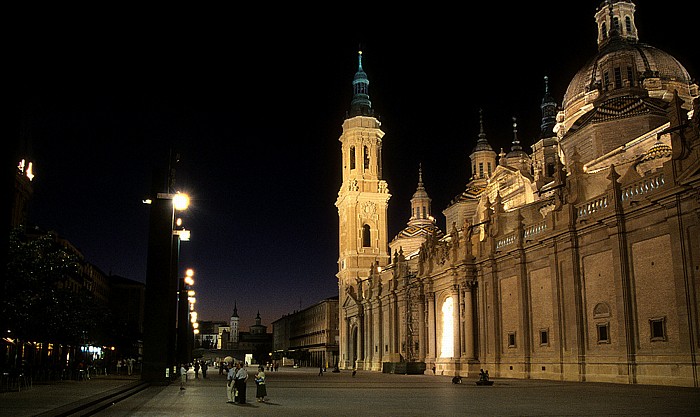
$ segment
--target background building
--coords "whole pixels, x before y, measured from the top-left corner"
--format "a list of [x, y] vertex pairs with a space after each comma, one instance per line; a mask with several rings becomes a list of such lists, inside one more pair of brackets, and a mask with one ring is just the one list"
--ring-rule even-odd
[[338, 354], [339, 338], [338, 297], [331, 297], [300, 311], [285, 316], [273, 322], [273, 356], [277, 359], [292, 359], [295, 365], [330, 368], [338, 365]]

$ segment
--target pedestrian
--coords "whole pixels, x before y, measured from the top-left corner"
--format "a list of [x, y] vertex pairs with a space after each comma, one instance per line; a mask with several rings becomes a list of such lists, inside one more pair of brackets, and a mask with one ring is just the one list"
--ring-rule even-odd
[[122, 361], [120, 358], [117, 362], [116, 367], [117, 375], [120, 375], [120, 371], [122, 366]]
[[127, 363], [128, 375], [131, 376], [133, 372], [134, 358], [131, 357], [127, 359]]
[[323, 368], [321, 365], [319, 368], [319, 372], [318, 376], [323, 376]]
[[248, 374], [246, 369], [240, 362], [236, 362], [236, 370], [234, 376], [234, 382], [236, 385], [237, 396], [235, 398], [238, 404], [246, 404], [246, 383], [248, 378]]
[[357, 373], [356, 369], [353, 369], [352, 374], [353, 379], [356, 375], [356, 371]]
[[260, 364], [258, 371], [255, 375], [256, 391], [256, 398], [257, 402], [265, 402], [265, 396], [267, 395], [266, 388], [264, 366]]
[[180, 382], [180, 390], [185, 390], [185, 385], [187, 377], [187, 370], [184, 364], [185, 363], [181, 363], [180, 370], [180, 377], [181, 375]]
[[207, 377], [207, 372], [208, 366], [207, 361], [203, 361], [201, 367], [203, 379]]
[[200, 365], [199, 361], [196, 360], [194, 363], [194, 367], [195, 377], [197, 379], [199, 379], [199, 375]]
[[227, 375], [227, 403], [234, 403], [235, 401], [236, 392], [235, 377], [235, 373], [236, 369], [232, 366], [230, 366]]

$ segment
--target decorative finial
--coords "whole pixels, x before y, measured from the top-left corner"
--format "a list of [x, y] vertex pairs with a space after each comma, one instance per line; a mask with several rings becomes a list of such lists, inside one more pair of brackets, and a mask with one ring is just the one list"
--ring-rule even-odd
[[514, 150], [520, 150], [522, 149], [519, 143], [519, 141], [517, 135], [517, 121], [516, 117], [512, 117], [513, 123], [513, 130], [514, 136], [511, 149]]
[[483, 119], [483, 109], [481, 109], [479, 110], [480, 126], [480, 134], [484, 134]]

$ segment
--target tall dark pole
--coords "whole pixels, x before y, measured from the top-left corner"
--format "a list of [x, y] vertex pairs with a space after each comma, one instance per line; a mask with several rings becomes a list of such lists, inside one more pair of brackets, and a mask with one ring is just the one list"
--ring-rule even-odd
[[177, 285], [172, 282], [177, 269], [177, 259], [173, 259], [173, 236], [174, 208], [172, 198], [168, 198], [173, 182], [171, 157], [169, 157], [166, 165], [156, 166], [153, 173], [150, 217], [145, 301], [144, 344], [142, 379], [156, 385], [167, 385], [174, 370], [175, 311], [176, 295], [174, 289]]
[[169, 311], [168, 315], [171, 319], [170, 321], [168, 345], [170, 348], [168, 351], [168, 362], [172, 371], [179, 369], [178, 362], [185, 363], [189, 361], [180, 361], [176, 354], [177, 329], [178, 287], [179, 258], [180, 246], [180, 238], [176, 235], [172, 235], [170, 279], [169, 278], [168, 299], [170, 300], [168, 304]]

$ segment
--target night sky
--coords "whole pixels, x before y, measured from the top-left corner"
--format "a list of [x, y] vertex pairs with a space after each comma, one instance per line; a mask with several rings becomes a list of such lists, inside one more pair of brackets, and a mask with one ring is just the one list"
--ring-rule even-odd
[[[518, 118], [518, 138], [527, 151], [538, 135], [545, 75], [549, 77], [551, 94], [559, 104], [571, 77], [597, 52], [594, 12], [599, 2], [546, 2], [480, 3], [478, 10], [412, 9], [382, 13], [369, 8], [334, 12], [294, 10], [277, 12], [285, 18], [271, 18], [260, 11], [186, 10], [156, 15], [118, 9], [85, 21], [63, 9], [61, 18], [22, 14], [7, 64], [13, 67], [11, 87], [23, 112], [21, 132], [36, 163], [30, 221], [45, 229], [54, 230], [74, 244], [88, 260], [105, 272], [145, 282], [149, 207], [141, 203], [151, 190], [153, 160], [165, 158], [172, 147], [181, 157], [176, 169], [176, 188], [192, 195], [192, 206], [183, 217], [193, 239], [182, 243], [180, 267], [194, 269], [199, 320], [228, 320], [235, 302], [245, 331], [259, 311], [265, 326], [284, 315], [337, 294], [338, 216], [334, 205], [341, 182], [340, 145], [341, 126], [352, 97], [352, 80], [357, 67], [357, 52], [361, 47], [371, 102], [386, 134], [383, 141], [384, 175], [392, 195], [389, 205], [389, 235], [393, 238], [406, 224], [420, 164], [438, 224], [445, 231], [443, 211], [451, 199], [463, 191], [469, 177], [469, 156], [479, 132], [479, 109], [483, 109], [486, 136], [496, 152], [509, 149], [513, 138], [512, 117]], [[636, 23], [641, 41], [673, 54], [696, 79], [700, 70], [697, 51], [697, 16], [684, 9], [688, 1], [637, 1]]]

